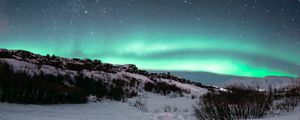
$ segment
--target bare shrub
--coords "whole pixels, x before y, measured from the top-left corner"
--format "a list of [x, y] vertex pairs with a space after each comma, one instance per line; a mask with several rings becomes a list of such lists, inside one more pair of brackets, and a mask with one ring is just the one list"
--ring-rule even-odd
[[181, 110], [177, 107], [173, 106], [172, 108], [170, 105], [167, 105], [163, 107], [162, 110], [164, 112], [180, 112]]
[[273, 109], [272, 109], [271, 113], [285, 112], [289, 112], [293, 111], [296, 106], [297, 106], [300, 101], [300, 87], [294, 86], [291, 88], [286, 88], [283, 90], [275, 90], [278, 91], [273, 94], [275, 94], [274, 97]]
[[197, 119], [202, 120], [224, 120], [243, 119], [256, 118], [260, 118], [267, 114], [270, 109], [272, 103], [272, 99], [271, 95], [264, 92], [254, 91], [256, 90], [245, 89], [231, 88], [230, 91], [232, 92], [217, 92], [209, 93], [201, 97], [200, 99], [194, 107], [194, 113]]
[[191, 99], [196, 99], [198, 97], [195, 95], [191, 95]]
[[286, 112], [290, 112], [294, 110], [294, 109], [297, 105], [299, 100], [297, 99], [299, 98], [293, 97], [285, 97], [279, 100], [274, 101], [273, 106], [271, 112], [271, 113]]
[[148, 112], [148, 108], [146, 104], [146, 100], [143, 99], [142, 96], [139, 96], [135, 102], [134, 103], [130, 103], [129, 105], [134, 107], [137, 108], [137, 109], [142, 111], [143, 112]]

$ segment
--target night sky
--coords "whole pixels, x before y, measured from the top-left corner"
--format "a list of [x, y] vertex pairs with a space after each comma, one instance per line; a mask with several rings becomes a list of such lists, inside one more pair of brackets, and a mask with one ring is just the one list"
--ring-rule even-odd
[[48, 53], [66, 57], [73, 57], [99, 59], [105, 62], [117, 64], [123, 64], [128, 63], [135, 64], [140, 68], [148, 70], [193, 71], [211, 72], [220, 74], [244, 76], [261, 77], [269, 75], [275, 75], [295, 77], [300, 76], [300, 1], [296, 0], [0, 0], [0, 48], [13, 49], [21, 49], [44, 55]]

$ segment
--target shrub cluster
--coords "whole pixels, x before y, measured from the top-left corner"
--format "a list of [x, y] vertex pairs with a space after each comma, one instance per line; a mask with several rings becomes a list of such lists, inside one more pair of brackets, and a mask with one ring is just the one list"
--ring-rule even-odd
[[292, 95], [290, 90], [280, 94], [276, 92], [272, 91], [258, 91], [254, 89], [248, 88], [247, 89], [243, 88], [232, 88], [227, 88], [230, 92], [221, 91], [217, 91], [211, 92], [199, 98], [199, 100], [195, 106], [194, 104], [194, 113], [197, 119], [202, 120], [225, 120], [242, 119], [246, 119], [261, 118], [267, 114], [271, 113], [274, 111], [291, 111], [298, 104], [299, 100], [299, 93], [293, 93]]
[[133, 107], [134, 107], [143, 112], [148, 112], [148, 108], [146, 102], [147, 101], [143, 99], [142, 96], [139, 96], [135, 102], [131, 103], [128, 104]]
[[41, 74], [38, 76], [30, 76], [25, 73], [20, 72], [16, 73], [10, 69], [8, 65], [2, 64], [0, 68], [0, 101], [5, 102], [19, 103], [26, 104], [44, 104], [67, 103], [82, 103], [86, 102], [86, 97], [87, 95], [82, 89], [73, 87], [69, 87], [63, 84], [63, 81], [69, 79], [65, 76], [54, 76]]
[[185, 92], [184, 90], [180, 88], [175, 85], [169, 84], [165, 82], [159, 82], [155, 81], [152, 83], [149, 82], [145, 83], [144, 87], [145, 91], [153, 92], [157, 93], [161, 93], [161, 94], [165, 95], [169, 94], [173, 92], [173, 93], [177, 93], [182, 96], [183, 92]]
[[[19, 103], [26, 104], [48, 104], [71, 103], [86, 103], [89, 95], [93, 95], [99, 98], [106, 98], [116, 100], [126, 100], [126, 98], [136, 96], [138, 91], [130, 89], [130, 87], [135, 87], [137, 81], [135, 80], [128, 81], [122, 80], [114, 80], [111, 82], [105, 82], [105, 80], [95, 80], [91, 78], [86, 77], [82, 74], [77, 75], [73, 79], [66, 75], [64, 76], [60, 75], [56, 76], [52, 75], [47, 75], [42, 73], [38, 75], [31, 76], [24, 72], [18, 71], [20, 72], [13, 71], [8, 64], [4, 63], [0, 63], [0, 101], [3, 102]], [[71, 85], [65, 85], [66, 81]]]
[[209, 93], [201, 97], [201, 99], [198, 103], [196, 107], [194, 107], [194, 111], [197, 118], [201, 120], [207, 119], [218, 120], [225, 120], [242, 119], [255, 118], [259, 118], [265, 115], [270, 108], [272, 102], [272, 98], [265, 94], [257, 91], [247, 90], [235, 90], [237, 91], [227, 92]]

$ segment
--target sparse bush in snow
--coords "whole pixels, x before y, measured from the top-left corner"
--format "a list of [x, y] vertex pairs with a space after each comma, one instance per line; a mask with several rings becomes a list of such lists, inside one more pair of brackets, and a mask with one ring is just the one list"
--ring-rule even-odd
[[197, 104], [194, 107], [194, 113], [197, 119], [202, 120], [224, 120], [243, 119], [260, 118], [267, 114], [269, 111], [271, 107], [272, 101], [272, 97], [266, 93], [253, 90], [248, 90], [233, 88], [235, 89], [231, 89], [232, 92], [219, 92], [209, 93], [201, 97]]
[[89, 102], [103, 102], [101, 98], [98, 98], [98, 97], [94, 95], [89, 95], [91, 96], [87, 96], [89, 97], [87, 98]]
[[148, 109], [146, 103], [147, 103], [145, 99], [144, 100], [142, 96], [139, 96], [135, 102], [133, 103], [129, 103], [129, 105], [134, 107], [138, 109], [139, 110], [143, 111], [144, 112], [148, 112]]
[[175, 92], [171, 92], [167, 95], [171, 98], [183, 97], [183, 94], [182, 94]]
[[244, 119], [261, 118], [267, 114], [271, 114], [283, 112], [288, 112], [292, 111], [299, 102], [300, 98], [300, 94], [297, 88], [281, 90], [260, 91], [256, 89], [250, 88], [242, 88], [232, 87], [226, 89], [230, 90], [226, 92], [225, 91], [213, 92], [207, 94], [201, 97], [200, 99], [194, 107], [194, 113], [197, 119], [201, 120], [205, 120], [209, 119], [214, 120], [225, 120], [240, 119]]
[[160, 109], [157, 109], [153, 112], [155, 113], [170, 112], [186, 112], [190, 111], [186, 109], [182, 110], [175, 106], [166, 105], [164, 106]]
[[131, 87], [135, 87], [136, 84], [130, 84], [130, 82], [122, 79], [118, 80], [113, 80], [109, 83], [104, 80], [95, 80], [94, 78], [90, 78], [86, 76], [81, 72], [78, 74], [74, 75], [74, 78], [71, 78], [68, 74], [64, 75], [59, 75], [45, 74], [42, 72], [39, 74], [28, 75], [25, 71], [14, 71], [9, 64], [0, 62], [0, 101], [5, 102], [19, 103], [28, 104], [48, 104], [71, 103], [84, 103], [88, 101], [90, 95], [98, 98], [94, 99], [105, 98], [121, 101], [125, 101], [129, 97], [133, 97], [137, 95], [137, 91]]
[[173, 107], [169, 105], [167, 105], [163, 107], [162, 110], [164, 112], [181, 112], [181, 110], [177, 107], [173, 106]]
[[69, 78], [65, 76], [46, 75], [42, 73], [38, 75], [31, 76], [26, 73], [21, 71], [16, 73], [12, 70], [8, 64], [0, 63], [0, 90], [1, 92], [0, 97], [0, 101], [5, 102], [15, 103], [30, 104], [46, 104], [69, 103], [83, 103], [87, 101], [86, 97], [87, 95], [82, 89], [66, 86], [68, 85], [63, 84], [63, 81], [67, 81]]
[[155, 81], [154, 83], [150, 83], [150, 82], [145, 83], [144, 87], [145, 91], [159, 93], [163, 95], [167, 95], [171, 93], [176, 94], [180, 96], [184, 96], [183, 95], [184, 90], [180, 88], [175, 85], [169, 84], [165, 82], [159, 82]]
[[300, 87], [296, 86], [294, 86], [290, 88], [285, 88], [281, 90], [274, 90], [274, 100], [275, 98], [273, 105], [271, 113], [288, 112], [289, 112], [293, 111], [295, 107], [299, 104], [300, 100]]
[[167, 105], [168, 106], [165, 106], [162, 108], [163, 112], [172, 112], [172, 110], [171, 106]]
[[299, 99], [294, 97], [285, 97], [283, 98], [282, 98], [279, 100], [274, 101], [272, 108], [270, 112], [271, 113], [278, 113], [285, 112], [289, 112], [293, 111], [296, 106], [297, 106]]
[[197, 97], [197, 96], [192, 94], [191, 97], [191, 99], [196, 99]]

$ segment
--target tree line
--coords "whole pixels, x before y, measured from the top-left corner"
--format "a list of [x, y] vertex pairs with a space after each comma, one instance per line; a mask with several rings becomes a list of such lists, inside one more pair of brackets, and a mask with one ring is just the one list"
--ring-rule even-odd
[[[128, 90], [132, 87], [136, 85], [136, 80], [124, 81], [126, 80], [113, 80], [110, 82], [105, 82], [105, 80], [96, 80], [89, 78], [85, 76], [81, 73], [76, 76], [72, 79], [67, 75], [57, 75], [59, 76], [52, 75], [48, 75], [41, 73], [37, 75], [29, 75], [25, 72], [20, 71], [16, 72], [6, 63], [0, 63], [0, 101], [3, 102], [15, 103], [30, 104], [51, 104], [74, 103], [86, 103], [88, 96], [93, 95], [99, 98], [105, 98], [115, 100], [125, 100], [129, 97], [137, 96], [137, 90]], [[70, 85], [63, 84], [67, 81]]]

